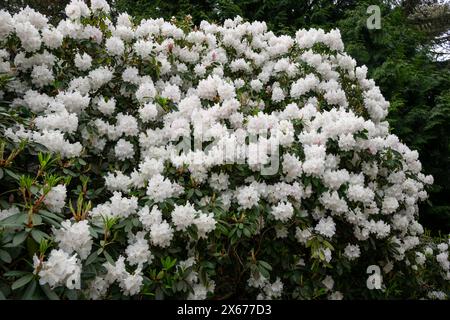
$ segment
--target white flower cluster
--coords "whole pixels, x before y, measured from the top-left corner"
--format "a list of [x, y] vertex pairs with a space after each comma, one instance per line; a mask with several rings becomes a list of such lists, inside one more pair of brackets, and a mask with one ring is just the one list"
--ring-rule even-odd
[[44, 204], [52, 211], [56, 212], [60, 212], [64, 206], [65, 205], [66, 193], [66, 186], [61, 184], [59, 184], [51, 189], [45, 196], [44, 200]]
[[58, 244], [59, 247], [69, 254], [73, 253], [74, 251], [77, 252], [82, 260], [87, 258], [91, 250], [93, 242], [92, 237], [89, 231], [88, 221], [86, 220], [81, 221], [73, 223], [69, 220], [61, 222], [61, 228], [53, 231], [55, 240]]
[[171, 214], [172, 220], [175, 226], [175, 229], [179, 231], [184, 231], [189, 226], [194, 224], [197, 226], [198, 232], [199, 237], [206, 237], [206, 234], [215, 229], [215, 220], [211, 214], [206, 214], [196, 210], [192, 204], [189, 203], [183, 206], [179, 206], [175, 205], [175, 207]]
[[97, 206], [93, 209], [91, 213], [92, 217], [120, 217], [125, 218], [137, 212], [138, 207], [137, 198], [135, 197], [131, 197], [129, 198], [123, 197], [121, 192], [115, 191], [109, 201]]
[[40, 284], [47, 284], [52, 288], [63, 285], [70, 289], [80, 289], [81, 285], [81, 264], [79, 259], [77, 259], [76, 254], [72, 256], [60, 248], [59, 250], [52, 250], [49, 255], [48, 259], [44, 262], [40, 262], [36, 255], [34, 257], [34, 267], [40, 278], [39, 280]]
[[[427, 198], [425, 187], [433, 182], [432, 177], [422, 174], [417, 152], [411, 150], [390, 133], [386, 117], [388, 105], [373, 80], [366, 79], [367, 67], [356, 67], [356, 61], [345, 53], [339, 31], [299, 30], [294, 37], [274, 35], [263, 22], [246, 23], [239, 17], [219, 25], [203, 21], [196, 31], [186, 32], [164, 19], [144, 19], [136, 26], [127, 14], [119, 16], [116, 23], [106, 19], [106, 30], [94, 25], [80, 23], [80, 18], [111, 10], [104, 0], [92, 1], [90, 8], [81, 0], [73, 0], [66, 9], [67, 18], [54, 27], [43, 16], [28, 8], [14, 15], [0, 10], [0, 44], [7, 39], [19, 39], [21, 44], [13, 51], [1, 50], [0, 69], [16, 78], [0, 93], [14, 97], [13, 107], [26, 107], [36, 115], [33, 130], [22, 127], [8, 128], [6, 136], [17, 141], [24, 138], [37, 142], [69, 159], [84, 154], [104, 158], [111, 171], [104, 176], [106, 186], [113, 194], [109, 201], [95, 206], [90, 214], [91, 220], [74, 223], [67, 221], [54, 234], [62, 251], [53, 251], [39, 274], [42, 281], [55, 285], [79, 272], [74, 256], [68, 257], [75, 250], [83, 260], [88, 255], [92, 244], [87, 224], [97, 224], [99, 217], [138, 218], [143, 230], [129, 236], [129, 244], [114, 265], [106, 263], [107, 275], [92, 281], [91, 297], [101, 297], [115, 280], [126, 295], [137, 294], [142, 286], [142, 266], [152, 263], [152, 246], [168, 248], [179, 234], [191, 241], [188, 231], [195, 229], [199, 238], [208, 238], [216, 226], [215, 215], [201, 204], [219, 202], [225, 211], [262, 214], [261, 205], [267, 205], [265, 221], [276, 225], [278, 236], [294, 235], [302, 247], [318, 235], [333, 243], [343, 242], [343, 256], [352, 261], [361, 256], [366, 240], [383, 239], [399, 245], [397, 260], [403, 260], [406, 252], [416, 247], [423, 229], [417, 221], [418, 202]], [[68, 84], [55, 90], [56, 67], [63, 44], [74, 48], [66, 64], [70, 66]], [[262, 288], [262, 298], [279, 298], [284, 287], [279, 279], [274, 282], [252, 279], [252, 286]], [[54, 211], [60, 211], [65, 200], [66, 188], [60, 184], [51, 190], [44, 201]], [[206, 297], [206, 284], [194, 282], [194, 297]], [[199, 202], [189, 200], [198, 189], [212, 190]], [[355, 87], [361, 92], [357, 109], [348, 93]], [[436, 257], [443, 268], [448, 270], [448, 250]], [[263, 179], [263, 167], [276, 166], [269, 179]], [[333, 251], [324, 247], [321, 251], [327, 262], [332, 261]], [[202, 142], [194, 148], [179, 148], [192, 139]], [[127, 272], [126, 263], [138, 266], [134, 273]], [[174, 205], [169, 214], [161, 214], [169, 202]], [[298, 224], [299, 216], [309, 224], [307, 228]], [[330, 298], [343, 298], [337, 290]], [[86, 43], [99, 51], [87, 50]]]
[[110, 284], [117, 281], [124, 294], [129, 295], [133, 295], [138, 294], [140, 290], [143, 283], [142, 269], [139, 266], [133, 273], [129, 273], [126, 269], [125, 262], [125, 258], [121, 255], [116, 262], [115, 260], [115, 266], [108, 262], [107, 261], [104, 265], [107, 271], [105, 278], [98, 278], [93, 282], [91, 290], [94, 292], [94, 296], [90, 296], [95, 298], [95, 293], [99, 298], [104, 294]]
[[[199, 278], [198, 272], [194, 271], [190, 271], [187, 276], [186, 281], [191, 285], [193, 292], [190, 292], [187, 299], [192, 300], [206, 300], [208, 292], [214, 292], [215, 286], [215, 282], [207, 278], [205, 283], [202, 283]], [[193, 267], [196, 261], [195, 257], [190, 257], [187, 259], [179, 262], [176, 267], [178, 271], [185, 272], [188, 268]]]
[[127, 260], [129, 261], [130, 265], [137, 265], [141, 266], [146, 263], [151, 263], [153, 256], [150, 251], [148, 241], [144, 237], [145, 233], [137, 233], [136, 238], [131, 240], [131, 242], [126, 249], [125, 252], [127, 256]]
[[261, 291], [256, 298], [259, 300], [268, 300], [276, 298], [280, 298], [283, 292], [283, 284], [278, 277], [275, 282], [271, 283], [269, 280], [259, 273], [251, 274], [251, 276], [248, 280], [248, 286], [256, 288]]

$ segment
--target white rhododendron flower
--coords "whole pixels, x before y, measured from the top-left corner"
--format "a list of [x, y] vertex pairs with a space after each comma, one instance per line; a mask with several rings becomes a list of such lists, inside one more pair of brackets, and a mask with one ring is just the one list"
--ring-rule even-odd
[[40, 278], [39, 281], [40, 284], [47, 284], [53, 288], [57, 286], [63, 285], [70, 289], [80, 289], [81, 283], [81, 265], [75, 254], [71, 256], [63, 250], [59, 249], [60, 250], [52, 250], [47, 261], [41, 262], [34, 255], [34, 266]]
[[84, 71], [89, 69], [91, 67], [92, 63], [92, 57], [87, 54], [88, 53], [83, 53], [82, 55], [79, 53], [78, 52], [75, 56], [74, 61], [75, 65], [80, 71]]
[[70, 254], [75, 251], [78, 253], [81, 259], [86, 259], [88, 256], [91, 250], [93, 242], [92, 237], [89, 231], [89, 225], [87, 219], [79, 222], [73, 223], [69, 220], [61, 222], [61, 228], [54, 231], [55, 240], [57, 241], [60, 248], [66, 252]]
[[65, 205], [66, 195], [67, 193], [66, 186], [61, 184], [54, 187], [46, 194], [43, 202], [51, 211], [58, 212], [62, 210], [62, 209]]

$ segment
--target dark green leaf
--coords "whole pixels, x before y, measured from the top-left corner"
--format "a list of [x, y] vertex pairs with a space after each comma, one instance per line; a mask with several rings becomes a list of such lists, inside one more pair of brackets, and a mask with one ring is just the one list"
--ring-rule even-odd
[[3, 250], [0, 249], [0, 260], [4, 261], [6, 263], [11, 263], [12, 259], [10, 255], [7, 251]]
[[18, 181], [20, 180], [20, 176], [15, 173], [12, 171], [8, 169], [4, 169], [4, 170], [9, 176]]
[[12, 290], [16, 290], [22, 287], [31, 281], [34, 277], [34, 275], [32, 274], [28, 274], [20, 278], [13, 283], [11, 287]]
[[39, 243], [44, 239], [49, 238], [49, 236], [45, 233], [37, 229], [33, 229], [31, 232], [31, 235], [34, 240], [38, 243]]
[[40, 215], [36, 214], [33, 214], [32, 218], [32, 222], [34, 226], [39, 225], [42, 223], [42, 219]]
[[20, 232], [14, 236], [12, 244], [14, 245], [12, 246], [18, 246], [24, 242], [28, 235], [28, 232], [24, 231], [22, 231]]
[[48, 284], [44, 284], [46, 285], [41, 285], [42, 290], [43, 290], [47, 297], [51, 300], [60, 300], [57, 294], [50, 288]]
[[114, 265], [115, 263], [114, 259], [111, 256], [108, 252], [105, 251], [107, 250], [103, 251], [103, 253], [105, 257], [108, 262]]
[[53, 219], [60, 222], [64, 219], [59, 216], [51, 212], [44, 210], [40, 210], [39, 213], [40, 215], [45, 216], [49, 218]]
[[27, 288], [22, 297], [22, 300], [28, 300], [32, 299], [34, 293], [37, 286], [37, 280], [33, 280], [27, 287]]
[[270, 271], [271, 269], [272, 271], [272, 269], [271, 265], [264, 261], [261, 260], [257, 262], [264, 268]]
[[97, 251], [95, 251], [86, 259], [85, 263], [85, 266], [87, 266], [93, 262], [97, 259], [98, 255]]
[[9, 271], [5, 273], [4, 274], [5, 277], [14, 277], [21, 276], [25, 274], [28, 274], [28, 272], [15, 270], [11, 270], [13, 271]]

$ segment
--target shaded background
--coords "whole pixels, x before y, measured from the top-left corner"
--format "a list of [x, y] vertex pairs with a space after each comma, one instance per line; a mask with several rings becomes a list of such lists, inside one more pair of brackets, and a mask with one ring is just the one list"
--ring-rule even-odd
[[[161, 17], [169, 19], [173, 16], [182, 19], [189, 14], [197, 26], [203, 20], [220, 23], [226, 19], [239, 15], [248, 20], [266, 21], [270, 30], [278, 34], [287, 34], [294, 35], [297, 29], [306, 28], [340, 29], [346, 50], [360, 65], [365, 64], [369, 70], [369, 77], [374, 79], [385, 97], [391, 104], [388, 119], [391, 125], [391, 131], [402, 139], [410, 147], [419, 151], [425, 174], [433, 174], [435, 180], [428, 202], [421, 205], [420, 221], [435, 234], [450, 232], [450, 49], [450, 1], [426, 0], [361, 0], [216, 0], [117, 0], [110, 2], [115, 14], [119, 12], [127, 12], [136, 18], [137, 23], [140, 19]], [[40, 0], [3, 0], [0, 4], [0, 8], [15, 12], [21, 7], [27, 5], [51, 17], [53, 23], [64, 17], [64, 7], [70, 1]], [[381, 30], [370, 30], [365, 26], [369, 15], [366, 8], [371, 5], [378, 5], [381, 9]]]

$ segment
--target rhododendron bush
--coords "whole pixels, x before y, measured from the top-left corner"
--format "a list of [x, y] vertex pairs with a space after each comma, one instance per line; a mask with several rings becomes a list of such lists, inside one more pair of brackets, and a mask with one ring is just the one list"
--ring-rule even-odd
[[93, 0], [90, 5], [74, 0], [65, 8], [67, 18], [54, 27], [46, 17], [27, 7], [15, 15], [0, 10], [1, 185], [0, 218], [0, 297], [69, 299], [166, 298], [206, 299], [237, 298], [277, 299], [446, 298], [450, 280], [447, 237], [432, 239], [418, 222], [418, 203], [425, 200], [433, 178], [422, 173], [418, 155], [390, 133], [386, 117], [389, 106], [372, 79], [366, 79], [367, 69], [346, 54], [339, 31], [300, 30], [292, 37], [269, 32], [264, 22], [245, 22], [239, 17], [219, 25], [203, 22], [195, 28], [187, 17], [184, 21], [143, 20], [138, 24], [124, 12], [113, 18], [105, 0]]

